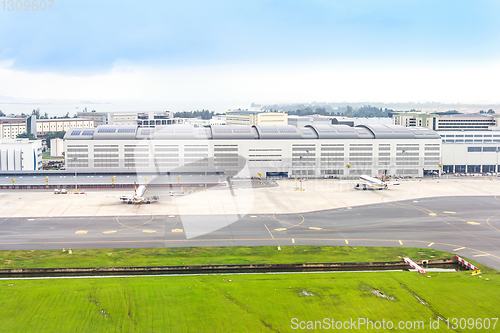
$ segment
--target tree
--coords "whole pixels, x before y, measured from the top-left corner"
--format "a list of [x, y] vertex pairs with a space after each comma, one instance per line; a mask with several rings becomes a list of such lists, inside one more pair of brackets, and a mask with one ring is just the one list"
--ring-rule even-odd
[[495, 114], [495, 111], [492, 109], [490, 109], [486, 112], [489, 114]]
[[1, 109], [0, 112], [0, 117], [5, 117], [6, 115]]
[[39, 108], [35, 109], [37, 110], [33, 109], [32, 114], [33, 115], [35, 115], [37, 119], [40, 119], [40, 110]]
[[64, 131], [59, 131], [54, 133], [52, 132], [47, 132], [44, 137], [46, 141], [48, 149], [49, 147], [50, 149], [50, 140], [56, 138], [63, 138], [66, 132]]
[[484, 110], [480, 110], [479, 112], [480, 114], [484, 114], [486, 112]]
[[30, 140], [36, 140], [36, 138], [34, 134], [32, 133], [24, 133], [17, 135], [16, 139], [17, 138], [28, 138]]

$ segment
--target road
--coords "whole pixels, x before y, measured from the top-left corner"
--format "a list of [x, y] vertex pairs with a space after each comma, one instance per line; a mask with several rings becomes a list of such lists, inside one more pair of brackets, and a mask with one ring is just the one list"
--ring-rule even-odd
[[183, 216], [175, 215], [159, 216], [151, 214], [98, 217], [0, 218], [0, 250], [35, 249], [157, 247], [260, 245], [335, 245], [356, 246], [427, 247], [455, 253], [500, 270], [500, 200], [496, 197], [444, 197], [386, 203], [298, 214], [269, 214], [238, 216], [227, 215]]

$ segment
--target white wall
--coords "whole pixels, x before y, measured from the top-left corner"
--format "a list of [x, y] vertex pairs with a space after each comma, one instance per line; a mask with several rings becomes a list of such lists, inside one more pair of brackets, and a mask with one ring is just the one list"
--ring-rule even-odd
[[0, 141], [0, 171], [23, 170], [36, 170], [41, 169], [42, 155], [42, 143], [40, 140], [32, 141], [25, 139], [4, 139]]
[[[439, 170], [441, 139], [393, 139], [389, 140], [369, 139], [335, 140], [302, 139], [302, 140], [137, 140], [66, 140], [66, 168], [96, 168], [99, 163], [99, 169], [104, 168], [116, 170], [134, 170], [155, 169], [154, 155], [165, 167], [162, 172], [170, 168], [174, 169], [186, 164], [192, 163], [204, 157], [213, 157], [217, 159], [240, 155], [246, 159], [251, 176], [268, 172], [286, 172], [290, 175], [301, 176], [321, 177], [326, 174], [355, 177], [361, 174], [377, 175], [387, 169], [389, 174], [400, 176], [403, 172], [407, 175], [423, 176], [423, 170]], [[438, 155], [427, 157], [428, 153]], [[138, 161], [134, 167], [133, 160]], [[200, 171], [205, 168], [199, 166]]]

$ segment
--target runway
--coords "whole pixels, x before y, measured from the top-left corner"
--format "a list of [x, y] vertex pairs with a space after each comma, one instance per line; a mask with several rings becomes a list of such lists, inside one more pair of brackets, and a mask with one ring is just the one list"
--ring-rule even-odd
[[[231, 215], [168, 215], [157, 216], [152, 214], [100, 217], [0, 218], [0, 250], [106, 248], [153, 247], [281, 245], [331, 245], [354, 246], [421, 247], [441, 250], [458, 254], [500, 271], [500, 197], [476, 197], [451, 197], [429, 198], [329, 210], [299, 214], [267, 214], [239, 216]], [[203, 226], [223, 226], [214, 232]], [[199, 231], [187, 233], [187, 229]]]

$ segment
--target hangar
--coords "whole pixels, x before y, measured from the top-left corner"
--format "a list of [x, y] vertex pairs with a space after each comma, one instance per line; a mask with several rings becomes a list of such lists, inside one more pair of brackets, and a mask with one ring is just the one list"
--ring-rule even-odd
[[89, 171], [118, 172], [135, 171], [166, 172], [183, 169], [187, 172], [225, 171], [238, 165], [238, 158], [245, 158], [250, 177], [278, 175], [292, 177], [356, 177], [362, 174], [379, 174], [385, 171], [390, 175], [422, 176], [427, 171], [439, 171], [441, 160], [441, 138], [438, 133], [428, 128], [416, 127], [409, 128], [395, 125], [361, 125], [354, 127], [343, 125], [310, 125], [300, 128], [290, 125], [213, 125], [209, 127], [198, 127], [184, 124], [141, 128], [134, 126], [123, 126], [103, 125], [96, 128], [73, 128], [66, 133], [66, 170], [83, 169]]

